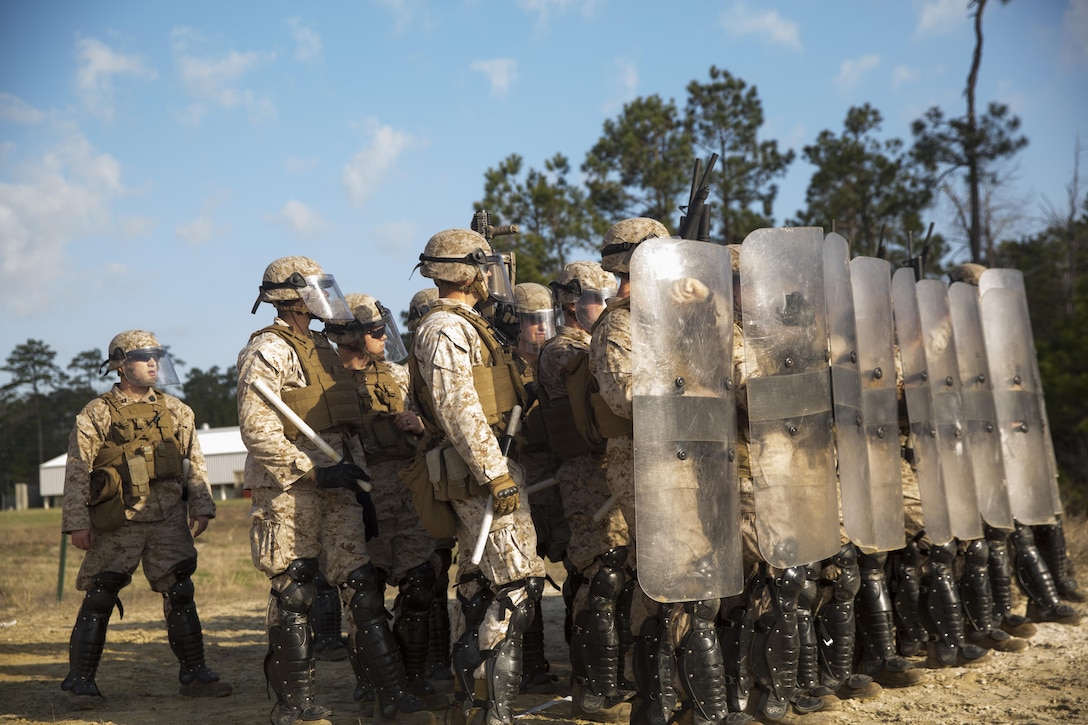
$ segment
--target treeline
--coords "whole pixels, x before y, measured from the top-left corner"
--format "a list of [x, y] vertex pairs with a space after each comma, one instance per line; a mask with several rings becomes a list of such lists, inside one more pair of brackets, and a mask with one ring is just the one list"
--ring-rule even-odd
[[[691, 190], [695, 163], [716, 154], [718, 159], [709, 178], [710, 242], [739, 244], [752, 230], [774, 226], [815, 225], [846, 237], [854, 255], [880, 256], [897, 265], [919, 260], [927, 274], [938, 277], [950, 260], [953, 240], [968, 251], [971, 262], [1019, 268], [1025, 273], [1055, 443], [1071, 505], [1082, 508], [1088, 500], [1088, 336], [1083, 335], [1088, 305], [1085, 276], [1086, 210], [1077, 187], [1078, 148], [1075, 153], [1068, 212], [1052, 211], [1043, 231], [1022, 239], [1008, 240], [1009, 222], [1022, 214], [1018, 206], [998, 203], [1005, 180], [1000, 173], [1029, 141], [1019, 133], [1019, 121], [1004, 104], [991, 103], [981, 115], [975, 111], [974, 71], [968, 77], [965, 113], [955, 115], [934, 106], [912, 124], [910, 141], [881, 136], [882, 114], [868, 104], [847, 109], [841, 130], [822, 130], [799, 154], [813, 169], [803, 208], [775, 216], [778, 183], [799, 155], [762, 136], [763, 111], [757, 88], [713, 65], [706, 80], [689, 82], [683, 104], [655, 95], [634, 99], [603, 125], [601, 136], [582, 159], [580, 183], [573, 182], [574, 168], [566, 156], [557, 152], [539, 170], [527, 166], [521, 156], [512, 154], [484, 173], [483, 195], [472, 207], [490, 211], [494, 224], [517, 223], [521, 234], [495, 238], [498, 249], [516, 251], [516, 280], [549, 283], [568, 260], [595, 256], [600, 235], [617, 219], [633, 216], [654, 216], [675, 231]], [[104, 356], [97, 349], [80, 353], [62, 370], [45, 341], [29, 340], [11, 352], [2, 368], [12, 380], [0, 390], [0, 491], [19, 481], [37, 482], [37, 463], [64, 451], [74, 415], [103, 386], [96, 371]], [[189, 370], [181, 392], [201, 422], [214, 426], [237, 424], [234, 396], [236, 369]], [[924, 217], [942, 196], [956, 209], [952, 229], [934, 229]], [[981, 45], [976, 45], [973, 70], [981, 58]]]

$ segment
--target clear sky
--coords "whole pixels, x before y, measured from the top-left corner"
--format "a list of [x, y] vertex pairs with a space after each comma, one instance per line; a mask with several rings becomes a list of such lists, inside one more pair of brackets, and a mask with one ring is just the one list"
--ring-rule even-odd
[[[272, 321], [270, 305], [249, 314], [265, 265], [284, 254], [310, 255], [337, 278], [343, 292], [368, 292], [398, 313], [428, 281], [410, 272], [429, 235], [444, 228], [467, 226], [483, 190], [483, 172], [514, 152], [535, 169], [561, 151], [577, 169], [609, 120], [632, 98], [657, 94], [684, 106], [689, 81], [707, 82], [713, 64], [758, 88], [766, 119], [761, 135], [799, 153], [824, 129], [839, 134], [848, 108], [868, 102], [884, 115], [883, 135], [910, 141], [909, 124], [935, 104], [952, 117], [965, 112], [963, 90], [975, 39], [965, 0], [678, 0], [357, 0], [353, 2], [217, 1], [0, 1], [0, 360], [31, 337], [48, 343], [62, 369], [81, 351], [105, 348], [116, 331], [148, 328], [191, 368], [229, 367], [251, 332]], [[1031, 144], [1018, 156], [1011, 194], [1026, 209], [1021, 234], [1037, 230], [1047, 206], [1066, 211], [1077, 140], [1088, 143], [1088, 0], [990, 0], [984, 16], [985, 45], [977, 95], [980, 109], [993, 100], [1011, 106]], [[811, 169], [798, 159], [783, 182], [773, 215], [779, 224], [802, 208]]]

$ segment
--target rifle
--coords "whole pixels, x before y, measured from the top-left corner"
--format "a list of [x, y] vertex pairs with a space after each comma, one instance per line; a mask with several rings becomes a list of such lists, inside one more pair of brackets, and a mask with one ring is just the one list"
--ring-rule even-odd
[[926, 237], [921, 250], [917, 258], [913, 254], [913, 241], [912, 234], [908, 232], [908, 258], [904, 265], [910, 267], [914, 270], [914, 275], [917, 282], [924, 277], [924, 272], [928, 255], [934, 223], [930, 222]]
[[718, 158], [718, 153], [713, 153], [707, 163], [705, 172], [700, 176], [700, 160], [696, 160], [693, 173], [692, 184], [688, 204], [680, 209], [685, 213], [681, 218], [678, 235], [680, 238], [704, 241], [709, 241], [709, 216], [706, 212], [706, 202], [710, 189], [710, 179], [713, 168]]
[[475, 211], [470, 224], [470, 229], [482, 235], [489, 243], [494, 237], [499, 236], [519, 234], [519, 228], [517, 224], [494, 226], [491, 223], [491, 213], [485, 210]]

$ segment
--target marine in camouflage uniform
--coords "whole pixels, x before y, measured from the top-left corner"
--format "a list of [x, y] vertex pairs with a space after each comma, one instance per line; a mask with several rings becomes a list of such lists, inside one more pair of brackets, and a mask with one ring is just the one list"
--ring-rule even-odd
[[562, 461], [554, 476], [568, 523], [570, 535], [567, 550], [567, 578], [564, 584], [573, 672], [572, 717], [600, 721], [627, 721], [631, 706], [624, 701], [632, 694], [622, 686], [622, 648], [631, 643], [621, 600], [625, 587], [631, 583], [625, 565], [629, 540], [626, 521], [618, 507], [609, 506], [601, 522], [594, 521], [594, 515], [609, 499], [603, 451], [592, 451], [574, 424], [566, 378], [571, 365], [589, 352], [590, 329], [604, 307], [604, 301], [615, 293], [615, 278], [595, 262], [579, 261], [568, 264], [553, 284], [562, 310], [564, 323], [542, 349], [538, 363], [541, 416], [551, 449]]
[[[314, 659], [309, 616], [316, 594], [315, 577], [319, 571], [340, 591], [345, 610], [349, 612], [350, 644], [377, 693], [380, 717], [433, 722], [428, 712], [409, 718], [425, 706], [409, 690], [398, 648], [386, 621], [379, 572], [367, 553], [366, 536], [376, 534], [376, 515], [371, 497], [359, 488], [358, 480], [369, 480], [359, 431], [363, 414], [356, 388], [324, 334], [309, 331], [311, 319], [346, 322], [353, 319], [333, 278], [306, 256], [275, 259], [265, 270], [254, 312], [262, 301], [272, 303], [278, 312], [273, 324], [253, 334], [238, 356], [238, 402], [241, 437], [248, 450], [244, 476], [252, 494], [250, 539], [254, 565], [269, 577], [271, 588], [266, 617], [270, 647], [264, 663], [265, 676], [278, 698], [270, 721], [282, 725], [300, 721], [327, 721], [331, 711], [314, 703]], [[301, 433], [254, 387], [259, 381], [301, 417], [342, 460], [335, 461]]]
[[[557, 314], [550, 288], [534, 283], [520, 283], [514, 286], [519, 333], [513, 354], [531, 401], [530, 409], [524, 414], [523, 435], [525, 440], [516, 457], [526, 472], [526, 485], [530, 487], [554, 476], [560, 462], [548, 446], [546, 434], [540, 421], [538, 366], [540, 353], [545, 343], [555, 335]], [[570, 536], [558, 486], [550, 486], [530, 494], [530, 506], [537, 533], [538, 554], [554, 562], [563, 562]], [[533, 620], [524, 635], [524, 651], [522, 692], [553, 693], [558, 678], [550, 673], [550, 665], [545, 656], [545, 639], [543, 614], [539, 601], [534, 608]]]
[[[462, 679], [463, 697], [471, 697], [476, 689], [470, 679], [483, 682], [487, 689], [470, 703], [486, 707], [487, 723], [511, 723], [512, 707], [521, 681], [522, 639], [542, 592], [545, 572], [524, 490], [522, 467], [505, 457], [498, 443], [513, 405], [528, 402], [513, 361], [505, 354], [486, 321], [472, 307], [492, 296], [493, 285], [503, 284], [506, 301], [512, 302], [512, 294], [499, 257], [482, 236], [469, 230], [451, 229], [432, 236], [420, 257], [421, 274], [436, 281], [441, 298], [417, 325], [410, 362], [414, 398], [432, 437], [428, 462], [433, 461], [453, 514], [460, 551], [472, 552], [488, 506], [494, 511], [479, 569], [494, 598], [488, 600], [475, 596], [483, 591], [480, 580], [458, 582], [458, 594], [477, 611], [483, 610], [478, 627], [468, 629], [464, 636], [475, 639], [479, 657], [473, 655], [471, 646], [455, 648], [454, 665]], [[457, 652], [468, 656], [458, 663]]]
[[[378, 522], [378, 534], [367, 543], [369, 555], [380, 576], [383, 597], [385, 582], [400, 589], [394, 604], [393, 629], [412, 691], [422, 697], [435, 694], [434, 687], [424, 678], [430, 631], [429, 616], [435, 593], [436, 570], [440, 564], [433, 536], [423, 527], [409, 491], [397, 474], [413, 457], [423, 427], [420, 418], [409, 406], [410, 388], [408, 368], [397, 362], [407, 356], [391, 313], [374, 298], [364, 294], [350, 294], [345, 297], [355, 319], [347, 324], [328, 323], [324, 331], [337, 346], [337, 353], [354, 380], [364, 405], [363, 444], [367, 459]], [[360, 687], [365, 690], [368, 684], [357, 658], [352, 660]]]
[[94, 679], [104, 647], [107, 626], [120, 592], [140, 564], [152, 589], [162, 594], [169, 642], [181, 665], [179, 678], [182, 696], [227, 696], [232, 688], [205, 665], [202, 629], [196, 609], [192, 576], [198, 564], [194, 542], [215, 515], [205, 462], [195, 431], [193, 411], [181, 400], [162, 391], [159, 386], [179, 383], [169, 357], [151, 332], [131, 329], [112, 338], [105, 367], [118, 372], [119, 381], [110, 390], [89, 403], [77, 416], [68, 444], [61, 531], [71, 535], [73, 546], [86, 551], [76, 582], [77, 589], [86, 592], [70, 638], [69, 655], [70, 670], [62, 684], [74, 709], [91, 709], [102, 697]]

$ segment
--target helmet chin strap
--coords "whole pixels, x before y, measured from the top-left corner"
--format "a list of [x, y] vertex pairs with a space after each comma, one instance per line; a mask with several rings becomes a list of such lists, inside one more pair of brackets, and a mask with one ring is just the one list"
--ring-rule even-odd
[[482, 271], [478, 271], [475, 277], [469, 287], [470, 291], [476, 295], [481, 302], [487, 300], [490, 296], [488, 288]]

